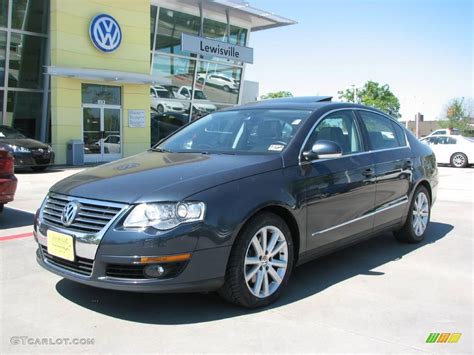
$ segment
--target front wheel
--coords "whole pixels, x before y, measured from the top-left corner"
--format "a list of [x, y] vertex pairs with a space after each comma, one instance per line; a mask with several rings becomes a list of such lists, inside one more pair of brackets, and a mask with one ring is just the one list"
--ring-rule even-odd
[[430, 219], [431, 204], [428, 190], [423, 186], [419, 186], [414, 193], [410, 206], [410, 210], [404, 226], [399, 231], [395, 232], [395, 236], [399, 241], [409, 243], [416, 243], [420, 242], [424, 239]]
[[463, 153], [459, 152], [454, 154], [453, 154], [450, 161], [451, 161], [451, 165], [457, 168], [465, 168], [468, 164], [468, 159], [466, 155]]
[[289, 228], [281, 218], [271, 213], [261, 213], [250, 220], [237, 237], [230, 256], [226, 273], [225, 283], [219, 291], [220, 295], [228, 301], [249, 308], [254, 308], [266, 306], [278, 299], [287, 284], [291, 274], [294, 259], [292, 238]]

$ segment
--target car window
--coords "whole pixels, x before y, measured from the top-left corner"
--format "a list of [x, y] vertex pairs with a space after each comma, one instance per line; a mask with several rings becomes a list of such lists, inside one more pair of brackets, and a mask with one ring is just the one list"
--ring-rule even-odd
[[368, 133], [369, 141], [373, 150], [377, 150], [401, 147], [406, 145], [405, 139], [402, 137], [403, 131], [397, 131], [397, 125], [389, 119], [381, 115], [365, 111], [359, 111], [363, 123]]
[[456, 139], [451, 137], [443, 136], [442, 137], [438, 137], [438, 142], [436, 143], [445, 145], [448, 144], [456, 144]]
[[156, 94], [154, 90], [152, 89], [150, 89], [150, 95], [154, 97], [156, 97]]
[[360, 138], [353, 112], [349, 110], [345, 110], [332, 113], [325, 117], [315, 128], [311, 134], [305, 147], [304, 150], [310, 150], [313, 145], [319, 140], [329, 140], [337, 143], [341, 147], [343, 154], [349, 154], [362, 151]]
[[311, 115], [311, 111], [302, 110], [264, 109], [215, 112], [195, 121], [160, 144], [159, 148], [174, 152], [191, 152], [239, 154], [280, 154], [291, 141], [304, 121]]

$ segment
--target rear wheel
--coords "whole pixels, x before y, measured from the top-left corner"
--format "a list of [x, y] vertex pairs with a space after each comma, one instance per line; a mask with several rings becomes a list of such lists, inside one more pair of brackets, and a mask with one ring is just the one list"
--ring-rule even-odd
[[252, 308], [267, 306], [276, 300], [287, 285], [293, 265], [293, 245], [289, 228], [281, 218], [271, 213], [263, 213], [254, 217], [244, 228], [238, 236], [230, 256], [226, 273], [225, 283], [219, 291], [220, 295], [228, 301], [245, 307]]
[[410, 210], [405, 225], [399, 231], [395, 232], [395, 235], [398, 240], [402, 242], [413, 243], [418, 243], [424, 239], [430, 219], [430, 215], [431, 205], [428, 190], [423, 186], [419, 186], [416, 190], [411, 201]]
[[164, 106], [162, 104], [158, 104], [160, 105], [157, 105], [157, 112], [160, 113], [164, 113]]
[[451, 165], [457, 168], [463, 168], [467, 166], [468, 164], [468, 159], [466, 155], [463, 153], [459, 152], [452, 155], [450, 161], [451, 161]]

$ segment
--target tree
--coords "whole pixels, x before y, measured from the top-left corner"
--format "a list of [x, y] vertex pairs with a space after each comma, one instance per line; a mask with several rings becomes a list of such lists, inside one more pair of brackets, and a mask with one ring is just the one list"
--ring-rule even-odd
[[445, 109], [445, 111], [439, 123], [442, 128], [447, 128], [451, 129], [456, 128], [463, 134], [470, 128], [470, 115], [464, 101], [464, 98], [453, 98], [448, 104]]
[[265, 95], [260, 96], [261, 101], [262, 100], [279, 98], [292, 97], [293, 97], [293, 94], [291, 92], [287, 91], [280, 91], [276, 92], [271, 92]]
[[380, 85], [379, 83], [372, 81], [367, 81], [362, 88], [347, 89], [344, 91], [338, 91], [339, 98], [348, 102], [361, 103], [365, 105], [377, 108], [397, 118], [400, 118], [400, 104], [398, 99], [391, 91], [389, 85]]

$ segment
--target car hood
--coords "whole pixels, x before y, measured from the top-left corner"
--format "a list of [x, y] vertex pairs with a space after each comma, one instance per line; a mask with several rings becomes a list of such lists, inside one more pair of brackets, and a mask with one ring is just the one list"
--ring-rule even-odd
[[0, 142], [3, 143], [10, 145], [14, 145], [21, 146], [27, 148], [40, 148], [47, 149], [48, 145], [39, 141], [33, 139], [27, 138], [20, 138], [16, 139], [0, 139]]
[[221, 184], [246, 177], [281, 168], [283, 163], [279, 155], [230, 155], [187, 153], [165, 153], [148, 151], [138, 155], [86, 170], [65, 179], [54, 185], [50, 190], [51, 192], [79, 197], [126, 203], [137, 203], [159, 201], [179, 201], [199, 192]]

